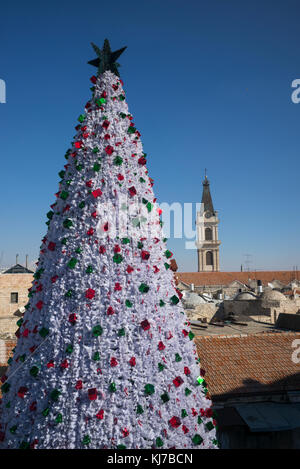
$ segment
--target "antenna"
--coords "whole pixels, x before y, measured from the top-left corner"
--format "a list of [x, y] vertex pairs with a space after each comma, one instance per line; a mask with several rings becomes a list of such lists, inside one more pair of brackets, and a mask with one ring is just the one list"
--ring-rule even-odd
[[245, 270], [249, 272], [250, 272], [250, 263], [251, 265], [253, 261], [252, 260], [253, 257], [252, 254], [244, 254], [245, 260], [245, 266], [246, 266]]
[[18, 264], [18, 262], [19, 254], [16, 254], [16, 264]]

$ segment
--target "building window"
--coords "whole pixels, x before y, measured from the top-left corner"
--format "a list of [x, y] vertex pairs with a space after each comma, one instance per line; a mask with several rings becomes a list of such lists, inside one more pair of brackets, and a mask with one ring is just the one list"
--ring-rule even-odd
[[18, 293], [16, 292], [12, 292], [11, 295], [11, 303], [16, 303], [14, 304], [18, 303]]
[[211, 266], [213, 265], [213, 253], [211, 251], [207, 251], [206, 254], [206, 265]]
[[213, 239], [212, 234], [212, 229], [210, 228], [206, 228], [205, 231], [205, 240], [211, 240]]

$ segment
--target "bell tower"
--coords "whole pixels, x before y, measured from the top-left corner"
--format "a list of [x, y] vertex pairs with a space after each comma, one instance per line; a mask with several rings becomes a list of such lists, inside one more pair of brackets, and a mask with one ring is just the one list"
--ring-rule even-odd
[[218, 212], [214, 210], [210, 189], [210, 184], [205, 171], [205, 177], [203, 183], [203, 188], [200, 212], [199, 210], [196, 215], [197, 239], [196, 243], [198, 258], [198, 272], [220, 271], [219, 251], [219, 247], [221, 243], [218, 238], [218, 225], [219, 223]]

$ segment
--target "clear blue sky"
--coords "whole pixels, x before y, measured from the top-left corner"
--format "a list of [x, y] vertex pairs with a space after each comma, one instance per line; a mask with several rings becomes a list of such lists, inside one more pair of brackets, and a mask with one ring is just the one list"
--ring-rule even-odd
[[[291, 102], [291, 81], [300, 77], [299, 24], [300, 0], [201, 0], [101, 1], [91, 2], [56, 0], [49, 2], [15, 0], [1, 5], [0, 25], [1, 79], [5, 80], [7, 88], [7, 104], [0, 104], [1, 179], [0, 184], [1, 212], [0, 249], [2, 267], [13, 263], [17, 252], [22, 263], [27, 252], [32, 260], [37, 258], [41, 239], [46, 231], [46, 216], [58, 187], [58, 172], [65, 165], [64, 154], [73, 136], [77, 118], [90, 95], [90, 78], [94, 69], [86, 62], [95, 57], [89, 42], [101, 45], [107, 36], [114, 50], [127, 44], [127, 49], [120, 59], [122, 76], [130, 110], [141, 133], [150, 175], [155, 181], [154, 189], [159, 202], [200, 202], [204, 170], [207, 166], [215, 208], [220, 214], [221, 270], [239, 270], [246, 253], [253, 255], [252, 269], [292, 269], [294, 265], [300, 266], [300, 239], [299, 194], [300, 106]], [[168, 246], [174, 253], [181, 271], [197, 270], [196, 251], [185, 251], [185, 240], [171, 239]]]

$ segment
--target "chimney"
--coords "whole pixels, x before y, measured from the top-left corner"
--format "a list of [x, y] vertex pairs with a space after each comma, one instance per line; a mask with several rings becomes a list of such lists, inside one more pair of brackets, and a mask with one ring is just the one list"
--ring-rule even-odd
[[190, 291], [194, 291], [194, 285], [192, 282], [190, 285]]
[[257, 280], [258, 293], [262, 293], [263, 291], [262, 281], [261, 280]]

